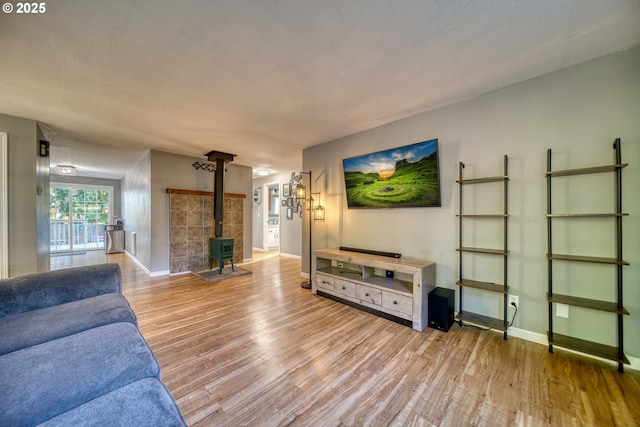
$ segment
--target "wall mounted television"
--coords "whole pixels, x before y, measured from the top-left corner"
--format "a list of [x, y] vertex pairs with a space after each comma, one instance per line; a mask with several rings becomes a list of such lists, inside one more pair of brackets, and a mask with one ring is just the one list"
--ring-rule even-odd
[[387, 208], [410, 207], [441, 207], [438, 149], [438, 139], [433, 139], [413, 144], [349, 158], [343, 160], [343, 166], [348, 208]]

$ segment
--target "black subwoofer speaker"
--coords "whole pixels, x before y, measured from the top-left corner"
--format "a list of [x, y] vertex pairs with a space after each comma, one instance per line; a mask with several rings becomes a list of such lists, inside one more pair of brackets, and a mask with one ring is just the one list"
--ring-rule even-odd
[[428, 294], [428, 326], [445, 332], [448, 332], [454, 321], [454, 305], [455, 291], [451, 289], [437, 287]]

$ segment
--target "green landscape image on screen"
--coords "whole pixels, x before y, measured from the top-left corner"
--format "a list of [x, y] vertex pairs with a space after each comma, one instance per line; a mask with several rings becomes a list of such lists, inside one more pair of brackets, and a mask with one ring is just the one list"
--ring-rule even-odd
[[351, 158], [343, 160], [348, 207], [355, 208], [425, 207], [432, 206], [440, 206], [440, 196], [438, 162], [438, 148], [437, 139]]

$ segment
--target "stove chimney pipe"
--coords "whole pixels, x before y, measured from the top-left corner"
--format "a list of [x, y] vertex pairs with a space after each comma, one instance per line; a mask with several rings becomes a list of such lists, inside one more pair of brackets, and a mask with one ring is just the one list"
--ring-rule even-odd
[[224, 182], [225, 164], [228, 160], [230, 162], [234, 160], [235, 155], [216, 151], [212, 151], [206, 154], [209, 161], [215, 161], [216, 165], [214, 188], [214, 204], [213, 204], [215, 224], [215, 237], [218, 238], [222, 237], [223, 233], [224, 198]]

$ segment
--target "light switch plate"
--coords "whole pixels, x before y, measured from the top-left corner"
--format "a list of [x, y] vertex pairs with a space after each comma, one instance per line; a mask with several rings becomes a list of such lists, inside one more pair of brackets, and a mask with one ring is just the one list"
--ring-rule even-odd
[[568, 318], [569, 316], [569, 306], [566, 304], [556, 304], [556, 316], [564, 318]]

